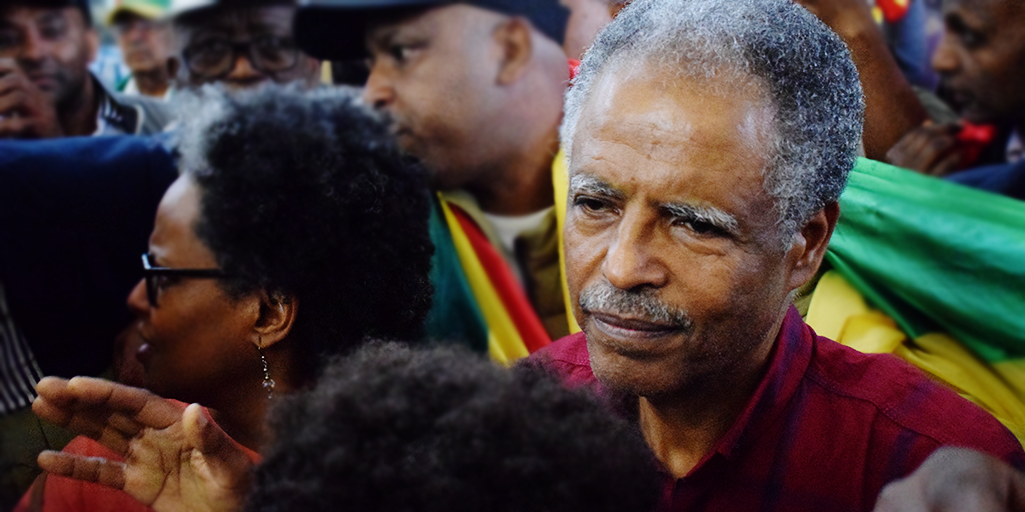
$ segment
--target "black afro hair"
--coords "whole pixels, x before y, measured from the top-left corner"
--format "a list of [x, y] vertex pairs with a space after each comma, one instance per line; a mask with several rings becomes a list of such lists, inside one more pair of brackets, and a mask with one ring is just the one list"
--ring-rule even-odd
[[422, 339], [425, 317], [430, 307], [432, 289], [429, 278], [433, 247], [428, 234], [429, 200], [425, 171], [401, 155], [382, 122], [358, 102], [358, 93], [348, 89], [326, 89], [304, 92], [294, 87], [268, 86], [255, 91], [230, 96], [209, 91], [198, 114], [186, 124], [181, 135], [182, 171], [192, 176], [202, 191], [200, 218], [194, 230], [216, 255], [221, 268], [234, 278], [224, 284], [234, 297], [261, 289], [272, 295], [298, 298], [298, 312], [290, 339], [297, 343], [311, 376], [324, 355], [344, 353], [368, 337], [409, 341]]
[[653, 510], [659, 495], [654, 459], [636, 426], [616, 417], [588, 390], [565, 388], [535, 365], [504, 369], [460, 347], [418, 349], [393, 343], [370, 343], [351, 356], [330, 365], [314, 390], [287, 398], [272, 411], [271, 424], [275, 437], [255, 475], [256, 485], [246, 507], [251, 512], [351, 510], [361, 512], [612, 512]]

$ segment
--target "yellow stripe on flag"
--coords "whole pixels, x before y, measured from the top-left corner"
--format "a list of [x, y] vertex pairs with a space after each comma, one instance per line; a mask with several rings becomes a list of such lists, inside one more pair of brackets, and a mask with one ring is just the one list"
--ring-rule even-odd
[[489, 354], [494, 361], [507, 366], [517, 360], [528, 356], [529, 353], [514, 323], [475, 252], [472, 245], [442, 194], [439, 194], [440, 202], [452, 236], [453, 244], [470, 287], [488, 327], [488, 340]]
[[571, 301], [565, 276], [566, 264], [563, 237], [568, 195], [568, 171], [566, 157], [562, 148], [555, 157], [552, 168], [558, 236], [558, 247], [560, 267], [562, 270], [562, 287], [569, 326], [569, 330], [571, 334], [580, 332], [581, 330], [573, 314], [574, 309]]
[[1025, 438], [1025, 359], [989, 364], [977, 357], [956, 340], [943, 333], [931, 333], [918, 337], [912, 344], [891, 318], [879, 311], [870, 308], [860, 293], [835, 271], [830, 271], [823, 275], [815, 289], [806, 320], [818, 333], [864, 353], [892, 353], [946, 384], [962, 396], [988, 411], [1014, 434], [1021, 443]]

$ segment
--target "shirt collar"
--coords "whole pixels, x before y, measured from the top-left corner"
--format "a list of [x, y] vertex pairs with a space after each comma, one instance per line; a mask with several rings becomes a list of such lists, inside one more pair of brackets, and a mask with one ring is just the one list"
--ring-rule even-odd
[[791, 306], [786, 313], [770, 357], [770, 363], [765, 375], [744, 409], [727, 433], [718, 444], [713, 453], [718, 453], [728, 458], [732, 458], [761, 431], [765, 431], [761, 426], [773, 423], [783, 412], [802, 380], [811, 361], [813, 346], [813, 337], [811, 329], [805, 324], [795, 307]]
[[134, 108], [123, 105], [116, 101], [112, 93], [97, 79], [93, 76], [94, 86], [98, 99], [97, 128], [95, 135], [111, 135], [134, 134], [138, 132], [139, 112]]

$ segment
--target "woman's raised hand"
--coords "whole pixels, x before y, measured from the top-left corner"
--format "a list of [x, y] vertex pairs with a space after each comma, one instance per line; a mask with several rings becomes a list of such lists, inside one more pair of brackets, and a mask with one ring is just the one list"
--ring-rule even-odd
[[180, 403], [164, 399], [145, 390], [98, 379], [78, 377], [69, 380], [47, 377], [37, 385], [38, 396], [32, 408], [39, 417], [96, 440], [124, 458], [124, 462], [51, 451], [42, 452], [38, 459], [40, 467], [50, 473], [100, 484], [125, 491], [134, 498], [158, 511], [187, 510], [226, 511], [239, 510], [249, 489], [253, 462], [244, 449], [216, 425], [201, 406], [194, 403], [183, 410]]

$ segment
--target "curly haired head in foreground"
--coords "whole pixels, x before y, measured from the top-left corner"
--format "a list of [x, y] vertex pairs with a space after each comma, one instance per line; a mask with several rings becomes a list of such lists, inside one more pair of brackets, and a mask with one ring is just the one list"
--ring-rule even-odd
[[250, 512], [334, 510], [408, 512], [509, 512], [636, 511], [653, 510], [658, 494], [653, 459], [636, 427], [617, 418], [585, 390], [568, 390], [538, 368], [522, 367], [506, 370], [464, 350], [450, 348], [414, 349], [398, 344], [373, 343], [328, 366], [316, 389], [287, 399], [273, 411], [271, 423], [276, 440], [265, 452], [247, 508]]
[[182, 173], [191, 176], [202, 190], [201, 213], [194, 231], [214, 252], [222, 270], [235, 278], [222, 282], [233, 297], [263, 289], [270, 295], [299, 299], [299, 311], [291, 335], [311, 376], [321, 356], [346, 352], [367, 337], [408, 340], [421, 339], [432, 292], [429, 276], [432, 246], [427, 225], [430, 207], [425, 172], [400, 154], [386, 128], [360, 101], [357, 90], [327, 89], [304, 92], [294, 87], [267, 86], [254, 91], [228, 95], [211, 88], [204, 91], [200, 110], [183, 125], [180, 148]]

